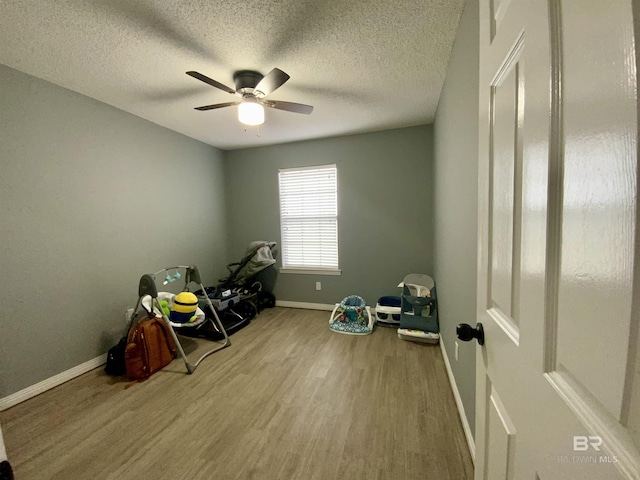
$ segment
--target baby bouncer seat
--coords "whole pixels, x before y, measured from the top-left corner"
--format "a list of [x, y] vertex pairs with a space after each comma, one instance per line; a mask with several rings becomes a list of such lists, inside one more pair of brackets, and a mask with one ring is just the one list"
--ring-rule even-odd
[[336, 303], [331, 315], [329, 322], [331, 330], [340, 333], [355, 335], [367, 335], [373, 332], [374, 321], [369, 306], [367, 306], [363, 298], [357, 295], [351, 295], [344, 298], [340, 303]]
[[437, 344], [440, 339], [436, 289], [435, 283], [432, 277], [422, 274], [408, 274], [400, 285], [402, 289], [400, 323], [398, 333], [400, 339], [426, 343]]
[[[141, 306], [149, 313], [161, 318], [167, 324], [176, 346], [178, 353], [183, 360], [188, 373], [192, 373], [204, 358], [230, 345], [231, 343], [226, 331], [217, 314], [209, 298], [205, 299], [213, 315], [207, 317], [197, 305], [197, 300], [193, 305], [188, 302], [181, 301], [181, 294], [176, 295], [166, 292], [158, 292], [156, 278], [164, 279], [164, 285], [184, 277], [184, 285], [182, 293], [189, 292], [189, 287], [191, 283], [198, 285], [203, 292], [204, 290], [199, 270], [195, 265], [166, 268], [152, 274], [146, 274], [141, 277], [139, 282], [138, 297], [132, 321]], [[176, 334], [176, 330], [187, 329], [199, 329], [208, 323], [224, 337], [222, 342], [212, 342], [212, 348], [207, 351], [194, 363], [189, 360]], [[191, 295], [186, 296], [187, 300]], [[171, 272], [175, 272], [172, 277]]]

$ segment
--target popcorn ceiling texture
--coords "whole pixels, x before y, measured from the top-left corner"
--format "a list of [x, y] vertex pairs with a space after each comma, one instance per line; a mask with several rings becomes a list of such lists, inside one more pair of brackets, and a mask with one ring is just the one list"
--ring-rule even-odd
[[[96, 99], [224, 150], [431, 123], [435, 114], [464, 0], [256, 0], [252, 1], [106, 0], [0, 0], [0, 63]], [[194, 111], [195, 106], [231, 101], [237, 98], [184, 75], [193, 69], [233, 88], [233, 72], [247, 68], [267, 74], [275, 66], [291, 75], [291, 80], [268, 98], [314, 105], [315, 111], [309, 116], [267, 109], [265, 125], [245, 130], [237, 120], [236, 107], [204, 112]]]

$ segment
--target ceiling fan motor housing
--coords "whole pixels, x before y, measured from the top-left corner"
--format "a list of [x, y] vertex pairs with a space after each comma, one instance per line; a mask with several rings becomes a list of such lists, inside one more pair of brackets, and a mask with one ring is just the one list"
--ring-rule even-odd
[[254, 71], [250, 71], [239, 71], [234, 74], [234, 79], [236, 90], [241, 93], [251, 93], [262, 79], [263, 75], [258, 72]]

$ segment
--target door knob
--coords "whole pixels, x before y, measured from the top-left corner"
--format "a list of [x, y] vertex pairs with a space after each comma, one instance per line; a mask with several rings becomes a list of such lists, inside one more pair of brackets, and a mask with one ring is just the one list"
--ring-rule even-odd
[[457, 337], [462, 341], [468, 342], [475, 338], [480, 345], [484, 345], [484, 332], [482, 323], [477, 323], [475, 328], [465, 323], [457, 325], [456, 330]]

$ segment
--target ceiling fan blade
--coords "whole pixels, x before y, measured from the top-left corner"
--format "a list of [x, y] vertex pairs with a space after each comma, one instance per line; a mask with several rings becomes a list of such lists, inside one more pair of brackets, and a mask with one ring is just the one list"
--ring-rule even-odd
[[286, 111], [308, 115], [312, 113], [314, 107], [308, 105], [290, 102], [270, 100], [263, 101], [263, 103], [269, 107]]
[[262, 78], [260, 82], [256, 85], [255, 90], [262, 92], [265, 97], [283, 85], [290, 77], [290, 76], [278, 68], [273, 68], [266, 76]]
[[210, 78], [195, 71], [189, 71], [185, 73], [201, 81], [231, 94], [235, 94], [236, 91]]
[[204, 106], [194, 108], [200, 111], [204, 111], [222, 108], [237, 105], [242, 102], [228, 102], [226, 103], [222, 103]]

